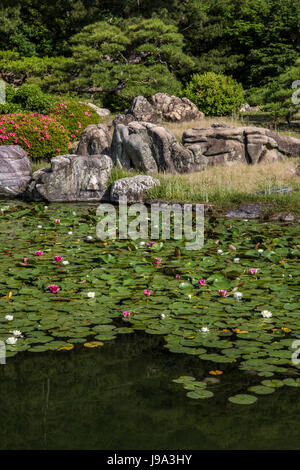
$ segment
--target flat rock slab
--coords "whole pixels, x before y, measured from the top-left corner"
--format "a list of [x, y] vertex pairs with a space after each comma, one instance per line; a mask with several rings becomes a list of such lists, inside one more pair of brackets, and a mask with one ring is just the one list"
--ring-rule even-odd
[[24, 150], [19, 146], [10, 145], [6, 146], [0, 146], [0, 197], [15, 197], [21, 194], [25, 189], [31, 177], [32, 171], [32, 165]]
[[269, 194], [273, 193], [278, 194], [284, 194], [289, 193], [294, 191], [294, 188], [286, 186], [283, 187], [275, 188], [266, 189], [266, 190], [257, 191], [253, 194]]
[[241, 205], [237, 208], [231, 211], [226, 214], [226, 217], [231, 218], [237, 218], [252, 219], [259, 218], [261, 214], [262, 214], [266, 207], [265, 205], [261, 205], [253, 203], [254, 204], [250, 203], [249, 204], [245, 204]]

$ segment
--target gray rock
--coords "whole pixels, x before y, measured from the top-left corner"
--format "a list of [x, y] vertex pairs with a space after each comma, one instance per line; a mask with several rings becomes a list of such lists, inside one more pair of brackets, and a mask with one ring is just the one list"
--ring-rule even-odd
[[112, 159], [117, 166], [128, 169], [133, 168], [137, 170], [145, 172], [170, 171], [175, 170], [172, 158], [172, 144], [176, 144], [176, 138], [171, 132], [159, 126], [145, 122], [133, 122], [126, 126], [120, 124], [115, 127], [112, 142]]
[[294, 138], [286, 135], [280, 134], [277, 133], [268, 129], [264, 129], [266, 136], [267, 136], [273, 139], [276, 143], [280, 152], [285, 155], [290, 156], [300, 156], [300, 139]]
[[14, 197], [20, 195], [25, 189], [31, 177], [32, 171], [32, 165], [24, 150], [19, 146], [10, 145], [6, 146], [0, 146], [0, 197]]
[[51, 168], [40, 170], [34, 173], [26, 191], [26, 199], [30, 200], [39, 201], [45, 200], [51, 202], [90, 202], [99, 201], [106, 198], [107, 185], [110, 175], [112, 167], [112, 161], [110, 157], [106, 155], [93, 155], [89, 156], [67, 155], [55, 157], [51, 159]]
[[88, 103], [88, 107], [89, 106], [94, 109], [101, 118], [105, 118], [109, 116], [110, 116], [111, 113], [109, 109], [105, 108], [101, 108], [92, 103]]
[[280, 220], [284, 222], [293, 222], [295, 220], [295, 216], [291, 213], [287, 214], [285, 214], [281, 216]]
[[106, 155], [110, 153], [111, 140], [109, 135], [104, 126], [100, 124], [96, 125], [93, 124], [86, 127], [82, 133], [80, 141], [76, 150], [76, 154], [81, 156], [92, 155], [98, 155], [102, 153]]
[[232, 218], [237, 218], [252, 219], [259, 218], [265, 209], [266, 206], [261, 205], [254, 203], [250, 203], [248, 204], [244, 204], [239, 206], [238, 208], [228, 212], [225, 217]]
[[273, 193], [280, 194], [280, 193], [285, 194], [294, 191], [294, 188], [286, 186], [282, 187], [276, 188], [270, 188], [265, 190], [257, 191], [256, 190], [255, 194], [269, 194]]
[[157, 112], [161, 114], [163, 118], [168, 121], [178, 122], [204, 119], [204, 114], [198, 110], [197, 106], [188, 99], [186, 98], [181, 98], [165, 93], [157, 93], [152, 96], [153, 106]]
[[120, 197], [126, 196], [128, 202], [142, 202], [147, 192], [152, 188], [161, 184], [159, 180], [147, 175], [136, 175], [138, 176], [122, 178], [116, 181], [112, 184], [110, 194], [110, 200], [113, 202], [118, 202]]
[[134, 98], [128, 111], [126, 114], [133, 117], [135, 121], [141, 121], [153, 123], [157, 123], [159, 119], [159, 116], [155, 107], [151, 105], [147, 99], [143, 96], [138, 96]]

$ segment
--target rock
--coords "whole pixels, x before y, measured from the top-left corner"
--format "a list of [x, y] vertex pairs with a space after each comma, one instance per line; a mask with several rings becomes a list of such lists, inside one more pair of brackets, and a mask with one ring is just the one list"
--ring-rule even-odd
[[25, 189], [31, 177], [32, 171], [32, 165], [24, 150], [19, 145], [11, 145], [5, 146], [0, 146], [0, 197], [14, 197], [20, 195]]
[[157, 93], [152, 96], [153, 105], [157, 113], [160, 113], [165, 120], [170, 121], [176, 122], [196, 120], [204, 119], [204, 114], [198, 110], [197, 106], [188, 99], [186, 98], [181, 98], [165, 93]]
[[300, 165], [298, 165], [295, 169], [295, 176], [300, 176]]
[[274, 193], [278, 194], [280, 193], [285, 194], [294, 191], [294, 188], [286, 186], [282, 187], [276, 188], [269, 188], [265, 190], [256, 191], [255, 194], [269, 194]]
[[247, 163], [251, 164], [263, 162], [272, 162], [281, 160], [284, 155], [292, 155], [288, 153], [287, 144], [283, 145], [280, 137], [277, 138], [278, 134], [272, 132], [267, 129], [254, 127], [250, 127], [224, 128], [217, 127], [213, 128], [191, 129], [184, 132], [182, 139], [185, 146], [189, 148], [193, 145], [197, 144], [202, 146], [202, 152], [204, 156], [210, 157], [209, 161], [209, 165], [224, 164], [228, 165], [240, 163]]
[[135, 121], [140, 121], [152, 123], [158, 123], [159, 117], [157, 111], [149, 102], [144, 96], [138, 96], [134, 98], [128, 111], [126, 114], [133, 117]]
[[111, 113], [109, 109], [105, 108], [101, 108], [92, 103], [88, 103], [88, 107], [89, 106], [94, 109], [101, 118], [105, 118], [109, 116], [110, 116]]
[[79, 144], [79, 141], [74, 141], [72, 142], [71, 143], [71, 144], [68, 149], [69, 150], [69, 154], [76, 154]]
[[214, 122], [216, 123], [212, 123], [211, 126], [213, 128], [227, 128], [231, 127], [226, 123], [220, 122]]
[[100, 124], [96, 125], [92, 124], [87, 126], [82, 133], [80, 141], [76, 151], [77, 155], [85, 156], [90, 155], [98, 155], [102, 153], [108, 155], [110, 152], [111, 140], [104, 126]]
[[255, 106], [253, 107], [251, 106], [247, 103], [246, 103], [240, 108], [239, 112], [256, 112], [260, 111], [260, 110], [259, 106]]
[[281, 216], [280, 220], [284, 222], [293, 222], [295, 219], [294, 215], [291, 213], [287, 214], [285, 214]]
[[79, 156], [77, 155], [64, 155], [55, 157], [51, 159], [51, 168], [40, 170], [34, 173], [26, 191], [26, 199], [30, 200], [39, 201], [45, 200], [51, 202], [91, 202], [106, 199], [107, 184], [109, 179], [112, 167], [112, 161], [110, 157], [102, 154], [102, 155]]
[[261, 205], [254, 203], [250, 203], [248, 204], [244, 204], [239, 206], [238, 208], [231, 211], [226, 214], [226, 217], [231, 218], [237, 218], [252, 219], [259, 218], [265, 209], [266, 206]]
[[266, 136], [267, 136], [273, 139], [276, 143], [280, 152], [285, 155], [290, 156], [300, 156], [300, 139], [294, 138], [286, 135], [280, 134], [277, 133], [268, 129], [264, 129]]
[[176, 143], [176, 138], [171, 132], [157, 125], [145, 122], [138, 122], [134, 121], [127, 126], [120, 124], [115, 127], [112, 142], [112, 159], [117, 166], [128, 169], [133, 168], [140, 171], [146, 172], [169, 171], [175, 171], [172, 156], [172, 145]]
[[136, 175], [138, 176], [122, 178], [116, 181], [112, 184], [110, 194], [110, 200], [113, 202], [118, 202], [121, 196], [126, 196], [128, 202], [142, 202], [145, 195], [147, 191], [156, 186], [160, 186], [160, 181], [150, 176], [144, 175]]
[[127, 125], [132, 122], [136, 120], [135, 119], [131, 114], [122, 115], [124, 114], [118, 114], [115, 118], [112, 123], [114, 127], [119, 124]]

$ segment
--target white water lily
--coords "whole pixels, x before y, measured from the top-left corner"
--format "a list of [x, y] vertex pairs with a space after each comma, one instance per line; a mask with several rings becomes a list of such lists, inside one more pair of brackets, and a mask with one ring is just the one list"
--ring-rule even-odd
[[166, 317], [166, 315], [164, 314], [162, 314], [160, 315], [162, 319], [165, 319]]
[[15, 337], [20, 337], [22, 336], [22, 332], [19, 330], [13, 330], [12, 329], [11, 334], [12, 332]]
[[204, 333], [209, 332], [209, 328], [207, 327], [202, 327], [201, 329], [201, 333], [202, 332]]
[[62, 262], [63, 265], [68, 265], [69, 263], [69, 261], [65, 260], [63, 261]]
[[10, 345], [12, 345], [17, 344], [15, 343], [19, 340], [18, 339], [17, 337], [9, 337], [8, 339], [7, 337], [6, 343]]
[[85, 238], [87, 238], [87, 240], [93, 240], [93, 237], [89, 235]]
[[237, 257], [233, 259], [233, 262], [238, 263], [240, 262], [240, 258]]
[[40, 229], [42, 228], [42, 225], [38, 225], [37, 228]]
[[241, 300], [243, 298], [243, 294], [240, 292], [235, 292], [234, 294], [234, 298], [237, 300]]
[[95, 296], [95, 292], [88, 292], [87, 295], [89, 298], [94, 298]]
[[223, 250], [219, 249], [217, 252], [220, 254], [224, 253], [223, 252]]
[[48, 208], [48, 206], [44, 206], [44, 209], [47, 210]]
[[262, 249], [258, 249], [258, 253], [263, 253], [265, 251]]
[[147, 243], [143, 241], [141, 243], [140, 241], [140, 246], [143, 246]]
[[70, 231], [69, 230], [68, 235], [73, 235], [73, 233], [74, 232]]
[[11, 321], [12, 321], [14, 317], [12, 316], [14, 315], [6, 315], [5, 318], [6, 320]]
[[272, 313], [271, 312], [267, 310], [263, 310], [261, 313], [261, 315], [265, 318], [270, 318], [272, 317]]

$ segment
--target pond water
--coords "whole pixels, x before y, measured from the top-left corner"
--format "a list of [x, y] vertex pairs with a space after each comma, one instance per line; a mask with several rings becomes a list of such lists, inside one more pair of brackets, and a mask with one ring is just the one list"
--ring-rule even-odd
[[215, 396], [208, 400], [189, 400], [180, 386], [172, 383], [172, 378], [188, 372], [198, 378], [205, 376], [206, 365], [189, 356], [170, 354], [162, 348], [163, 342], [157, 337], [140, 334], [125, 336], [99, 349], [88, 350], [79, 346], [69, 352], [33, 354], [25, 353], [7, 360], [7, 365], [0, 365], [1, 422], [0, 435], [1, 449], [82, 449], [123, 450], [226, 449], [300, 449], [300, 428], [298, 424], [300, 405], [298, 389], [282, 388], [275, 393], [261, 398], [253, 405], [244, 407], [227, 403], [228, 393], [239, 392], [256, 381], [253, 377], [245, 373], [230, 371], [224, 376], [223, 383], [214, 385]]
[[[300, 429], [297, 425], [300, 383], [300, 369], [296, 347], [300, 348], [299, 289], [300, 285], [299, 250], [299, 225], [261, 223], [257, 221], [207, 219], [205, 225], [205, 245], [200, 251], [187, 250], [184, 240], [159, 241], [149, 247], [148, 241], [114, 240], [103, 242], [95, 238], [96, 217], [95, 208], [65, 205], [28, 205], [9, 201], [0, 207], [0, 339], [6, 350], [6, 364], [0, 364], [1, 422], [0, 449], [293, 449], [299, 449]], [[56, 292], [48, 287], [57, 286]]]

